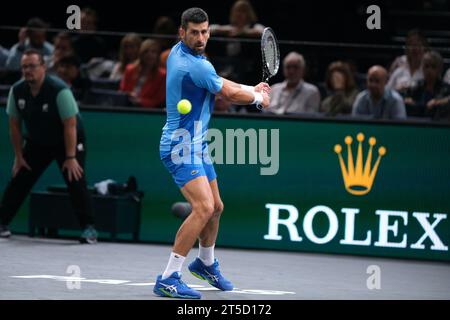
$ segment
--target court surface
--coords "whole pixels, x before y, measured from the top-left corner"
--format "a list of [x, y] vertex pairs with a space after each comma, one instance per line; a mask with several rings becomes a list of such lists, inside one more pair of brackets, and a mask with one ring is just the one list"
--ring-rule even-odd
[[[353, 256], [216, 248], [216, 256], [220, 259], [222, 272], [234, 283], [236, 289], [231, 292], [222, 292], [191, 275], [187, 270], [187, 265], [197, 254], [197, 248], [191, 251], [183, 268], [183, 280], [202, 292], [204, 300], [250, 300], [351, 299], [450, 299], [450, 269], [448, 263], [366, 257]], [[80, 245], [76, 240], [36, 238], [18, 235], [14, 235], [9, 239], [0, 239], [0, 299], [107, 299], [141, 300], [166, 299], [155, 296], [152, 291], [156, 276], [165, 268], [171, 247], [166, 245], [118, 243], [106, 242], [93, 245]], [[367, 286], [367, 280], [371, 275], [367, 273], [368, 266], [378, 266], [380, 271], [380, 288], [369, 290]]]

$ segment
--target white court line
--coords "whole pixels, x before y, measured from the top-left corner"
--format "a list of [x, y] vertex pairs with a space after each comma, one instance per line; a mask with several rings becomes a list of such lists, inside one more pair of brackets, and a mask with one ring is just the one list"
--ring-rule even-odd
[[[26, 279], [49, 279], [59, 281], [74, 282], [76, 281], [102, 284], [117, 285], [140, 286], [154, 286], [156, 282], [133, 283], [128, 280], [102, 279], [88, 279], [79, 277], [67, 276], [43, 275], [25, 275], [21, 276], [10, 276], [11, 278]], [[232, 293], [242, 294], [259, 295], [286, 295], [295, 294], [295, 292], [285, 291], [272, 290], [250, 289], [244, 289], [236, 288], [232, 291], [226, 291]], [[218, 289], [210, 286], [206, 287], [201, 285], [193, 284], [187, 284], [192, 288], [194, 288], [199, 291], [221, 291]]]

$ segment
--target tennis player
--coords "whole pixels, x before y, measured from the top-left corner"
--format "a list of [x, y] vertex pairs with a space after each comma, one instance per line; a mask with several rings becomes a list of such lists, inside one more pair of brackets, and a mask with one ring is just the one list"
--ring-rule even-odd
[[[254, 87], [238, 84], [218, 76], [213, 66], [203, 55], [210, 35], [208, 14], [200, 8], [190, 8], [183, 12], [179, 32], [181, 40], [172, 49], [167, 62], [167, 92], [166, 97], [167, 121], [163, 129], [160, 145], [160, 157], [186, 199], [192, 205], [192, 212], [185, 220], [177, 232], [174, 245], [166, 268], [162, 274], [158, 276], [154, 289], [155, 295], [179, 298], [201, 298], [201, 294], [186, 285], [181, 279], [181, 270], [185, 259], [198, 238], [199, 240], [199, 256], [187, 267], [193, 275], [224, 291], [233, 290], [233, 284], [221, 275], [218, 261], [214, 256], [214, 249], [219, 227], [219, 219], [224, 207], [219, 192], [216, 173], [208, 154], [206, 139], [209, 121], [212, 113], [216, 94], [221, 95], [235, 104], [258, 104], [265, 108], [269, 106], [269, 84], [261, 83]], [[192, 105], [192, 111], [182, 115], [177, 110], [177, 103], [182, 99], [188, 99]], [[186, 141], [185, 136], [193, 137]]]

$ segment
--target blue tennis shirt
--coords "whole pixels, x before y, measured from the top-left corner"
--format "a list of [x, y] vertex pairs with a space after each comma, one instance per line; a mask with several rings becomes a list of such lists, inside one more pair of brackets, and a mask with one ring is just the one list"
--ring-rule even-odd
[[[212, 64], [202, 55], [198, 54], [180, 41], [172, 48], [167, 61], [166, 98], [167, 120], [162, 132], [162, 136], [160, 142], [160, 150], [161, 158], [167, 157], [173, 152], [178, 152], [174, 147], [180, 143], [191, 144], [191, 153], [194, 152], [194, 145], [197, 144], [203, 145], [206, 140], [209, 121], [213, 110], [215, 98], [215, 94], [221, 91], [223, 83], [222, 78], [218, 76]], [[177, 103], [182, 99], [186, 99], [190, 101], [192, 105], [192, 111], [184, 115], [179, 113], [177, 109]], [[191, 140], [183, 142], [179, 135], [179, 131], [189, 132]]]

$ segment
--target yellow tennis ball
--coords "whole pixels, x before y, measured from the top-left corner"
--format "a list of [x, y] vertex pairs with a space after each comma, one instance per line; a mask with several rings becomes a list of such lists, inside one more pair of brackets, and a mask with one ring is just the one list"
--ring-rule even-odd
[[189, 100], [185, 99], [183, 99], [179, 101], [177, 105], [178, 112], [182, 114], [186, 114], [190, 112], [192, 108], [192, 106]]

